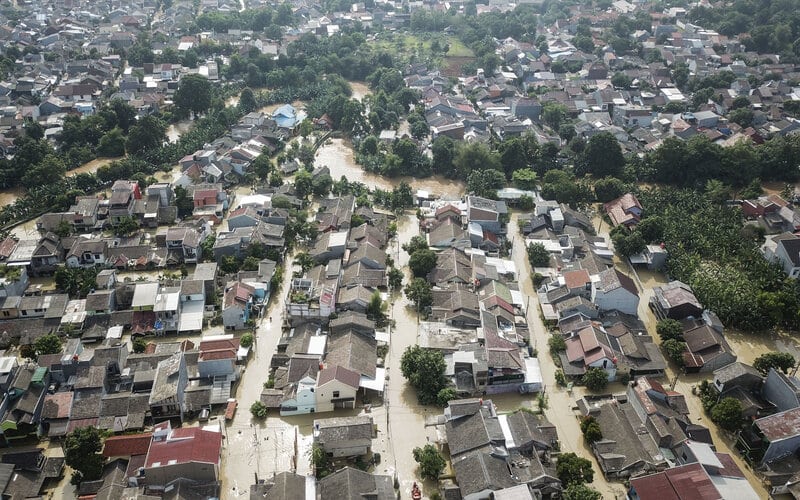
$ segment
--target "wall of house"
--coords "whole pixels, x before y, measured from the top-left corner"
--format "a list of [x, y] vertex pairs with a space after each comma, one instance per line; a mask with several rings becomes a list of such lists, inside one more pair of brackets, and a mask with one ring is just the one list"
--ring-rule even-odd
[[[333, 411], [337, 407], [346, 407], [350, 408], [354, 407], [356, 394], [357, 390], [337, 380], [333, 380], [316, 388], [316, 402], [317, 412], [326, 412]], [[331, 402], [332, 398], [338, 400], [337, 402]], [[338, 392], [338, 396], [334, 393]]]
[[781, 377], [776, 373], [774, 369], [771, 369], [766, 378], [762, 391], [762, 396], [768, 401], [776, 405], [779, 412], [795, 408], [800, 406], [800, 401], [793, 387], [787, 385]]
[[713, 371], [728, 365], [736, 361], [736, 356], [730, 353], [725, 352], [709, 360], [700, 368], [699, 373], [709, 373]]
[[777, 441], [770, 443], [766, 451], [762, 460], [762, 463], [767, 463], [774, 459], [796, 453], [800, 448], [800, 434], [796, 434], [796, 435]]
[[608, 311], [611, 310], [617, 310], [624, 313], [636, 316], [637, 312], [639, 299], [636, 295], [632, 294], [623, 288], [619, 288], [608, 292], [602, 292], [593, 288], [592, 301], [602, 310]]
[[[280, 413], [281, 416], [296, 415], [314, 413], [317, 411], [315, 394], [312, 388], [298, 390], [295, 398], [284, 401], [281, 406]], [[285, 410], [284, 407], [293, 407], [296, 409], [290, 410]]]
[[781, 264], [786, 274], [794, 279], [800, 275], [800, 268], [794, 266], [791, 260], [787, 254], [784, 246], [779, 244], [776, 248], [775, 255]]
[[367, 439], [362, 439], [358, 440], [341, 440], [334, 443], [328, 443], [323, 447], [325, 452], [332, 454], [333, 457], [353, 457], [367, 454], [369, 452], [371, 444], [371, 440]]
[[244, 328], [245, 319], [243, 310], [237, 307], [229, 307], [222, 310], [223, 325], [227, 328], [239, 329]]

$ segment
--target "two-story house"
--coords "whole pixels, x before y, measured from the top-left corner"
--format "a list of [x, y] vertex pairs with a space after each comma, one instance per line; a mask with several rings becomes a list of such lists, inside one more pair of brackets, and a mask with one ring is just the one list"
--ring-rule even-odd
[[228, 329], [243, 329], [250, 318], [251, 308], [255, 291], [252, 286], [237, 281], [226, 290], [224, 296], [222, 313], [223, 325]]
[[170, 255], [176, 254], [181, 261], [187, 263], [196, 263], [197, 261], [200, 242], [200, 235], [196, 229], [189, 227], [171, 227], [167, 230], [166, 239], [166, 243], [167, 249]]
[[142, 198], [137, 182], [128, 180], [117, 180], [112, 186], [112, 193], [109, 202], [109, 216], [112, 224], [117, 225], [124, 219], [132, 216], [134, 211], [135, 201]]
[[78, 238], [74, 242], [66, 255], [65, 263], [68, 268], [105, 266], [108, 256], [108, 244], [105, 240]]
[[356, 395], [360, 384], [361, 375], [359, 373], [341, 366], [332, 366], [324, 369], [319, 372], [317, 377], [316, 392], [316, 413], [332, 411], [337, 408], [355, 408]]
[[633, 316], [637, 315], [639, 296], [636, 286], [632, 279], [614, 268], [600, 272], [597, 276], [597, 280], [592, 280], [591, 301], [602, 311], [609, 311], [616, 310]]

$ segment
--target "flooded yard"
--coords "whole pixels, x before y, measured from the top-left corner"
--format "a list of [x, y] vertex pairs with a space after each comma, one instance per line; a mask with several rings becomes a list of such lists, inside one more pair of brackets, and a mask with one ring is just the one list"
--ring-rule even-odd
[[390, 190], [404, 181], [408, 183], [416, 190], [426, 190], [432, 193], [438, 193], [444, 197], [459, 198], [464, 194], [465, 186], [464, 182], [447, 179], [437, 176], [422, 178], [405, 177], [389, 178], [364, 171], [361, 166], [355, 163], [354, 152], [350, 143], [343, 139], [334, 138], [329, 140], [318, 149], [315, 163], [317, 167], [326, 166], [330, 169], [332, 179], [337, 180], [344, 176], [351, 182], [360, 182], [371, 188], [378, 188], [386, 190]]

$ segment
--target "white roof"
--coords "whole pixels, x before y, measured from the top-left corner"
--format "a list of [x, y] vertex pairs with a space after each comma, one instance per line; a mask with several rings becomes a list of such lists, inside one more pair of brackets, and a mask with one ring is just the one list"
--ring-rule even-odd
[[360, 380], [359, 387], [368, 389], [380, 392], [384, 392], [386, 373], [386, 369], [384, 368], [377, 367], [375, 377], [374, 379], [362, 375]]
[[9, 373], [13, 368], [17, 361], [16, 357], [5, 356], [5, 357], [0, 358], [0, 373]]
[[760, 498], [754, 490], [747, 480], [743, 478], [731, 477], [708, 474], [708, 476], [716, 488], [721, 498], [728, 500], [754, 500]]
[[177, 311], [179, 302], [180, 294], [179, 289], [167, 291], [163, 289], [157, 294], [154, 306], [154, 311]]
[[123, 332], [123, 325], [116, 325], [108, 328], [106, 336], [107, 339], [121, 339]]
[[529, 358], [525, 358], [526, 371], [525, 376], [525, 384], [531, 384], [535, 383], [542, 384], [543, 380], [542, 374], [538, 358]]
[[269, 207], [271, 204], [271, 197], [266, 195], [255, 194], [253, 195], [246, 195], [241, 197], [237, 208], [246, 207]]
[[315, 354], [321, 356], [325, 354], [325, 349], [327, 341], [327, 335], [316, 335], [309, 338], [309, 343], [307, 351], [308, 354]]
[[716, 468], [724, 468], [724, 466], [708, 443], [697, 442], [689, 440], [686, 445], [694, 455], [699, 463], [704, 466], [710, 466]]
[[198, 331], [202, 330], [204, 303], [201, 301], [187, 301], [183, 303], [179, 323], [179, 331]]
[[132, 308], [148, 306], [154, 306], [156, 301], [156, 297], [159, 287], [159, 283], [151, 283], [137, 283], [135, 287], [134, 294], [132, 301]]
[[329, 233], [329, 242], [328, 246], [329, 248], [342, 246], [346, 246], [347, 239], [348, 235], [348, 231], [341, 231]]
[[513, 439], [513, 435], [508, 424], [507, 415], [503, 414], [498, 416], [498, 422], [503, 433], [505, 440], [506, 446], [509, 450], [517, 447]]

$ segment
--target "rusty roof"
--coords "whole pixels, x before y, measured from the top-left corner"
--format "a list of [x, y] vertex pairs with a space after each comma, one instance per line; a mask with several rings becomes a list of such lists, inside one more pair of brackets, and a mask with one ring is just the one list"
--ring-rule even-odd
[[795, 408], [783, 412], [764, 417], [755, 421], [755, 424], [767, 439], [771, 442], [773, 442], [792, 437], [800, 434], [800, 408]]

